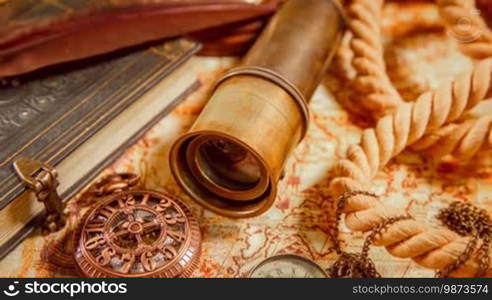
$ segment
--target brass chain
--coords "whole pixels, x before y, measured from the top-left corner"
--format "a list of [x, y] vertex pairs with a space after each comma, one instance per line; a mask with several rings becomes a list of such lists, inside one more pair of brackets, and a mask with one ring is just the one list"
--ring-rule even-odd
[[446, 277], [465, 263], [472, 255], [475, 250], [480, 239], [483, 241], [477, 252], [477, 256], [479, 265], [479, 270], [476, 276], [481, 278], [488, 269], [490, 265], [490, 259], [489, 255], [492, 233], [492, 227], [490, 218], [486, 210], [477, 207], [470, 203], [456, 201], [440, 211], [437, 217], [445, 226], [462, 236], [471, 236], [472, 238], [463, 252], [454, 262], [442, 270], [436, 271], [436, 277]]
[[94, 183], [83, 193], [81, 198], [78, 202], [79, 207], [88, 207], [98, 202], [103, 198], [107, 197], [111, 197], [119, 193], [121, 197], [125, 197], [124, 192], [133, 189], [137, 189], [141, 187], [141, 178], [137, 174], [129, 173], [116, 173], [104, 176]]
[[445, 278], [449, 276], [450, 274], [456, 270], [465, 262], [470, 258], [475, 248], [477, 243], [477, 239], [473, 237], [468, 243], [465, 249], [454, 262], [446, 267], [442, 270], [440, 270], [436, 271], [435, 277], [440, 278]]
[[370, 247], [374, 242], [375, 238], [379, 235], [391, 225], [397, 222], [405, 220], [408, 220], [412, 218], [410, 215], [402, 215], [400, 216], [392, 217], [384, 220], [383, 222], [379, 223], [377, 227], [373, 229], [366, 239], [362, 249], [362, 255], [366, 256], [367, 258]]
[[352, 192], [347, 192], [340, 196], [338, 199], [335, 215], [336, 215], [336, 226], [335, 226], [332, 238], [333, 243], [337, 254], [342, 254], [342, 252], [339, 239], [338, 240], [339, 232], [339, 225], [341, 221], [341, 215], [342, 217], [344, 207], [347, 200], [354, 196], [361, 195], [377, 198], [378, 197], [374, 194], [366, 191], [350, 191]]
[[113, 194], [117, 193], [121, 193], [125, 191], [133, 188], [138, 185], [140, 181], [140, 177], [138, 175], [131, 173], [119, 173], [115, 174], [112, 174], [102, 178], [91, 187], [89, 191], [92, 195], [98, 197], [102, 197]]
[[[473, 257], [475, 250], [477, 259], [479, 266], [476, 276], [480, 277], [485, 275], [490, 266], [490, 254], [492, 235], [492, 227], [490, 218], [486, 211], [476, 207], [468, 203], [458, 202], [454, 202], [447, 208], [442, 210], [437, 217], [442, 223], [452, 230], [463, 236], [467, 236], [471, 237], [465, 248], [455, 261], [441, 270], [436, 272], [436, 276], [441, 277], [447, 277], [462, 266], [468, 260]], [[365, 241], [361, 254], [348, 254], [342, 251], [338, 240], [339, 230], [337, 225], [333, 238], [336, 252], [341, 256], [335, 265], [340, 264], [342, 260], [346, 263], [357, 259], [362, 260], [368, 256], [369, 247], [374, 243], [374, 237], [391, 224], [400, 220], [410, 218], [407, 216], [402, 216], [392, 219], [388, 219], [379, 224], [369, 235]], [[337, 205], [337, 221], [340, 222], [340, 217], [345, 201], [351, 197], [357, 195], [366, 195], [374, 197], [371, 193], [357, 191], [347, 193], [341, 196]], [[362, 29], [354, 29], [354, 34], [367, 43], [366, 36], [369, 34], [378, 35], [379, 33], [370, 31], [367, 26], [363, 26]], [[374, 17], [374, 11], [369, 11], [363, 16], [362, 21], [366, 18]], [[358, 17], [354, 15], [355, 21], [361, 21]], [[362, 34], [358, 36], [358, 30], [363, 30]], [[382, 72], [385, 73], [384, 67]]]
[[490, 234], [485, 236], [482, 240], [482, 244], [478, 251], [479, 263], [480, 267], [478, 272], [477, 275], [479, 277], [483, 277], [486, 273], [490, 265], [490, 258], [489, 254], [492, 234]]
[[[436, 277], [447, 277], [465, 263], [473, 254], [477, 246], [480, 239], [483, 241], [477, 251], [477, 256], [479, 264], [479, 270], [476, 276], [481, 278], [488, 269], [490, 265], [490, 260], [489, 253], [491, 245], [492, 235], [492, 227], [490, 218], [486, 210], [478, 208], [471, 204], [457, 201], [446, 208], [441, 210], [437, 217], [442, 223], [452, 230], [463, 236], [472, 236], [465, 249], [454, 262], [442, 270], [436, 271]], [[380, 277], [372, 261], [369, 257], [369, 250], [376, 237], [389, 226], [399, 221], [411, 219], [411, 216], [405, 215], [389, 218], [377, 225], [370, 233], [365, 240], [360, 254], [344, 252], [341, 248], [339, 237], [339, 225], [346, 201], [352, 197], [358, 195], [363, 195], [378, 198], [374, 194], [364, 191], [353, 191], [346, 193], [339, 197], [336, 210], [336, 215], [337, 225], [332, 236], [334, 247], [340, 258], [327, 270], [331, 277]]]
[[335, 226], [334, 234], [332, 238], [336, 252], [339, 256], [336, 262], [327, 270], [329, 275], [334, 278], [346, 277], [359, 278], [377, 278], [381, 277], [380, 273], [376, 270], [373, 260], [369, 257], [369, 251], [374, 242], [375, 238], [383, 232], [390, 225], [402, 220], [410, 219], [411, 217], [407, 215], [389, 218], [380, 223], [377, 227], [372, 230], [365, 240], [360, 254], [354, 253], [349, 253], [342, 251], [338, 237], [339, 235], [339, 228], [338, 228], [346, 201], [350, 198], [357, 195], [363, 195], [377, 198], [377, 195], [364, 191], [354, 191], [352, 192], [348, 192], [339, 197], [336, 212], [337, 226]]

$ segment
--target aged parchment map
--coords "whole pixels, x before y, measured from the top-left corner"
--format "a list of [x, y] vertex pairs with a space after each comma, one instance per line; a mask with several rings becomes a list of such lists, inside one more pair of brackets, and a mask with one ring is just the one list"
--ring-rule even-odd
[[[214, 81], [225, 70], [238, 62], [234, 59], [199, 58], [203, 66], [201, 74], [202, 87], [130, 149], [107, 172], [135, 172], [142, 176], [147, 188], [165, 190], [180, 196], [192, 209], [200, 223], [203, 236], [202, 255], [194, 277], [244, 277], [260, 261], [275, 254], [292, 253], [309, 257], [326, 269], [336, 258], [331, 237], [335, 223], [333, 202], [327, 193], [331, 166], [340, 158], [341, 148], [358, 140], [361, 130], [372, 125], [370, 118], [349, 113], [344, 107], [344, 82], [331, 70], [311, 101], [312, 116], [308, 136], [300, 145], [286, 167], [286, 175], [279, 188], [279, 194], [273, 207], [260, 217], [239, 220], [222, 217], [201, 208], [182, 192], [170, 175], [168, 155], [170, 145], [176, 136], [186, 131], [201, 111]], [[408, 151], [394, 159], [376, 178], [372, 191], [381, 196], [382, 201], [403, 206], [420, 220], [435, 222], [435, 216], [439, 209], [456, 200], [473, 201], [476, 205], [492, 210], [492, 152], [485, 149], [471, 161], [466, 162], [449, 159], [438, 161], [426, 156]], [[398, 6], [392, 4], [385, 8], [384, 26], [387, 68], [393, 83], [409, 102], [420, 92], [450, 81], [459, 73], [470, 69], [472, 62], [458, 51], [455, 41], [442, 30], [436, 10], [432, 5], [416, 6], [412, 5]], [[54, 237], [33, 235], [0, 263], [0, 275], [28, 277], [73, 276], [73, 274], [40, 257], [47, 242]], [[408, 260], [392, 257], [383, 248], [373, 248], [370, 254], [383, 277], [433, 277], [433, 271], [425, 269]], [[365, 237], [351, 232], [340, 224], [344, 248], [354, 253], [359, 251]], [[69, 206], [74, 219], [80, 215], [81, 201], [76, 197]], [[477, 109], [477, 114], [492, 113], [492, 103], [485, 103]]]

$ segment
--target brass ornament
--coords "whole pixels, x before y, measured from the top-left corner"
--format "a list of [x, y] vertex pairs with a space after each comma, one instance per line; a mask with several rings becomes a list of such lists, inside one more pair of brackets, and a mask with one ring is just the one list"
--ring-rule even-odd
[[39, 161], [23, 157], [21, 157], [14, 162], [14, 169], [19, 177], [26, 187], [32, 194], [36, 200], [43, 203], [45, 208], [46, 214], [42, 227], [42, 232], [45, 234], [56, 232], [65, 226], [66, 220], [65, 204], [58, 194], [57, 189], [59, 184], [57, 171], [54, 168]]
[[127, 174], [109, 176], [91, 189], [97, 194], [104, 197], [96, 206], [86, 213], [74, 236], [76, 250], [74, 254], [77, 270], [84, 277], [106, 278], [119, 277], [131, 278], [142, 277], [173, 278], [178, 277], [189, 277], [197, 266], [200, 250], [201, 236], [198, 223], [188, 208], [181, 201], [170, 195], [155, 191], [130, 189], [138, 182], [136, 175]]

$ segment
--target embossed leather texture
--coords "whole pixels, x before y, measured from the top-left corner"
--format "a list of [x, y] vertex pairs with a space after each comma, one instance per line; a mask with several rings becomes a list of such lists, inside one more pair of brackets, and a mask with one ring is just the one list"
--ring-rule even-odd
[[[241, 45], [250, 43], [259, 30], [255, 29], [245, 35], [243, 27], [245, 20], [255, 21], [259, 18], [272, 15], [281, 0], [101, 0], [8, 0], [0, 2], [0, 77], [12, 76], [28, 72], [42, 67], [67, 61], [79, 59], [113, 51], [117, 49], [164, 38], [182, 35], [215, 27], [219, 27], [218, 35], [221, 35], [221, 25], [238, 23], [239, 35], [242, 39], [230, 41], [221, 37], [221, 43], [214, 42], [233, 53], [239, 49]], [[227, 34], [235, 34], [234, 29]], [[201, 35], [195, 35], [199, 40]]]

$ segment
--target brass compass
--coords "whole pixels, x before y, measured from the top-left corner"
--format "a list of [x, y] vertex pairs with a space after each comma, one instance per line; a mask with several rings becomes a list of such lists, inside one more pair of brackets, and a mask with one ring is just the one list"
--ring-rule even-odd
[[269, 257], [256, 266], [251, 272], [249, 276], [251, 278], [328, 278], [328, 274], [317, 264], [311, 260], [300, 256], [288, 254]]
[[83, 276], [100, 278], [105, 277], [163, 277], [167, 278], [178, 277], [189, 277], [196, 266], [199, 257], [201, 237], [198, 224], [191, 212], [182, 202], [170, 195], [154, 191], [126, 190], [138, 181], [134, 174], [118, 174], [106, 178], [95, 187], [96, 192], [102, 195], [109, 194], [96, 206], [87, 213], [77, 231], [75, 235], [75, 242], [76, 246], [75, 259], [78, 270]]

